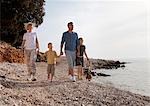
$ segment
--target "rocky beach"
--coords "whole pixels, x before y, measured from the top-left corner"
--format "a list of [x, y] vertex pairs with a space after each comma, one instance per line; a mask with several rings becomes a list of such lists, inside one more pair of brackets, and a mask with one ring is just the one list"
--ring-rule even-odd
[[[47, 81], [47, 75], [46, 71], [47, 65], [45, 62], [37, 62], [36, 67], [37, 65], [37, 71], [36, 75], [37, 81], [33, 82], [28, 82], [27, 79], [27, 69], [25, 64], [23, 63], [22, 58], [23, 56], [19, 54], [21, 56], [17, 57], [16, 53], [20, 53], [18, 49], [14, 48], [15, 49], [8, 49], [10, 50], [7, 55], [5, 55], [4, 49], [8, 47], [7, 46], [4, 42], [3, 45], [1, 43], [0, 48], [0, 55], [10, 56], [9, 57], [9, 61], [5, 58], [1, 58], [0, 69], [0, 106], [149, 106], [150, 104], [150, 97], [132, 93], [128, 91], [123, 91], [108, 85], [95, 83], [88, 81], [84, 78], [83, 80], [78, 80], [75, 82], [70, 81], [67, 74], [67, 63], [65, 58], [63, 57], [60, 58], [56, 66], [54, 81], [52, 82]], [[114, 61], [99, 60], [93, 59], [95, 60], [91, 60], [93, 65], [93, 69], [97, 67], [102, 68], [104, 68], [104, 66], [109, 68], [116, 67], [116, 65], [112, 65], [112, 62], [116, 64], [118, 64], [118, 62]], [[100, 61], [102, 61], [104, 64], [100, 64]], [[105, 63], [111, 64], [110, 66]], [[10, 48], [12, 48], [11, 45]]]

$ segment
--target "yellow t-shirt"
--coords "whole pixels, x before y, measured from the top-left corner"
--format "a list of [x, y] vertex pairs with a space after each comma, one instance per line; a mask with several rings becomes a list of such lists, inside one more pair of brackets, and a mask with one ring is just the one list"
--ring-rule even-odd
[[48, 50], [50, 51], [46, 51], [45, 55], [46, 55], [48, 65], [49, 64], [55, 64], [55, 59], [58, 58], [58, 57], [55, 51], [54, 51]]

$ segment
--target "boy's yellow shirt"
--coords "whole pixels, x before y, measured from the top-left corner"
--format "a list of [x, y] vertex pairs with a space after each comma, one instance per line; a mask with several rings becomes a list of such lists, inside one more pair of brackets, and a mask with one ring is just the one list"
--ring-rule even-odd
[[47, 63], [50, 64], [55, 64], [55, 58], [59, 58], [58, 57], [56, 52], [52, 50], [49, 50], [45, 52], [46, 57], [47, 59]]

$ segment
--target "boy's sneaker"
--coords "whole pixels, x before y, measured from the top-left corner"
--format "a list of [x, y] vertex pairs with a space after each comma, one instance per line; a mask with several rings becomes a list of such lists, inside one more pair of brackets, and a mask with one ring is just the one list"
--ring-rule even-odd
[[36, 77], [35, 79], [34, 75], [31, 75], [31, 79], [32, 81], [36, 81]]

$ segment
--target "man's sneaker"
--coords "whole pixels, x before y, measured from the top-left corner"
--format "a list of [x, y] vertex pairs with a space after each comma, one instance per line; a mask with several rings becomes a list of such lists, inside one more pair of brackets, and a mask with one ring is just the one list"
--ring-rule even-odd
[[69, 78], [72, 82], [73, 79], [72, 74], [71, 76], [70, 74]]
[[32, 81], [36, 81], [36, 78], [33, 78]]

